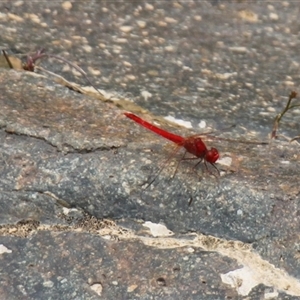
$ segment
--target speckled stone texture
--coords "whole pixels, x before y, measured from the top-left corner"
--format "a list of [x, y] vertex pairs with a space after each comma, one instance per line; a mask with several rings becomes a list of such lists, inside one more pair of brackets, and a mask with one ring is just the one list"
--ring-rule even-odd
[[[295, 299], [300, 299], [299, 232], [299, 145], [280, 138], [267, 145], [240, 143], [231, 140], [262, 141], [267, 143], [276, 114], [282, 110], [292, 89], [297, 91], [300, 81], [298, 2], [171, 1], [139, 2], [59, 1], [0, 1], [0, 48], [19, 63], [14, 70], [8, 68], [4, 57], [0, 61], [0, 299]], [[222, 157], [218, 164], [222, 176], [212, 177], [201, 164], [195, 173], [192, 160], [182, 161], [176, 174], [172, 179], [180, 151], [164, 166], [173, 149], [171, 144], [123, 116], [123, 111], [131, 111], [160, 126], [182, 136], [213, 130], [232, 141], [216, 139], [207, 140], [207, 147], [217, 147]], [[90, 80], [102, 95], [92, 89], [84, 76], [65, 62], [51, 57], [36, 63], [54, 74], [37, 69], [35, 73], [20, 70], [21, 60], [26, 61], [26, 54], [45, 47], [48, 54], [58, 55], [82, 67]], [[299, 135], [299, 111], [294, 109], [283, 118], [278, 132], [290, 138]], [[147, 182], [155, 177], [163, 164], [164, 169], [146, 190]], [[223, 131], [234, 123], [236, 127]]]

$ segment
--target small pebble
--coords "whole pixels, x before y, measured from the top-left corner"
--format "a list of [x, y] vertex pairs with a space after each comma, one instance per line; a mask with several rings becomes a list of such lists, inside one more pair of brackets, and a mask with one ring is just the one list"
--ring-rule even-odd
[[66, 10], [70, 10], [72, 7], [72, 3], [70, 1], [66, 1], [62, 3], [62, 8]]

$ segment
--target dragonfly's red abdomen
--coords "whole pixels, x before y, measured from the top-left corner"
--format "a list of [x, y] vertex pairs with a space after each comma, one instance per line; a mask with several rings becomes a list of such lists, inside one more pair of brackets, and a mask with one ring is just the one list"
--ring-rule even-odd
[[125, 112], [124, 115], [129, 118], [151, 131], [173, 142], [180, 146], [182, 146], [190, 153], [201, 159], [203, 159], [209, 163], [214, 164], [219, 158], [219, 154], [217, 148], [211, 148], [209, 151], [206, 146], [200, 137], [193, 136], [185, 138], [181, 136], [171, 133], [156, 126], [129, 112]]
[[124, 115], [129, 118], [133, 120], [142, 126], [155, 133], [175, 143], [179, 145], [183, 145], [185, 138], [184, 138], [180, 136], [169, 132], [158, 127], [153, 125], [137, 116], [129, 112], [125, 112]]

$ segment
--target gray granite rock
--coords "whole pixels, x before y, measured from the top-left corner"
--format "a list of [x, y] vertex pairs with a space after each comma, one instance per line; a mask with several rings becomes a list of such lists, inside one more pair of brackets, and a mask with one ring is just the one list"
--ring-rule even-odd
[[[232, 160], [232, 164], [228, 166], [225, 159], [218, 164], [222, 175], [217, 179], [206, 172], [203, 165], [193, 173], [193, 161], [182, 161], [174, 178], [175, 163], [169, 164], [146, 190], [147, 182], [155, 177], [160, 167], [171, 153], [164, 140], [122, 116], [124, 110], [133, 111], [175, 133], [187, 136], [199, 131], [199, 122], [217, 130], [233, 124], [238, 125], [220, 135], [234, 139], [267, 141], [275, 115], [283, 108], [292, 89], [296, 90], [300, 80], [298, 47], [297, 2], [258, 3], [217, 1], [213, 2], [63, 2], [0, 1], [0, 47], [13, 57], [43, 47], [50, 53], [63, 57], [81, 66], [104, 96], [83, 88], [85, 78], [66, 64], [52, 58], [42, 60], [41, 65], [48, 70], [80, 85], [69, 89], [55, 76], [1, 68], [0, 75], [0, 299], [300, 299], [299, 250], [299, 146], [280, 140], [267, 145], [257, 145], [210, 139], [208, 146], [218, 147], [222, 157]], [[296, 110], [285, 116], [279, 131], [291, 137], [299, 133]], [[174, 120], [189, 120], [190, 129], [181, 128], [162, 119], [159, 115]]]

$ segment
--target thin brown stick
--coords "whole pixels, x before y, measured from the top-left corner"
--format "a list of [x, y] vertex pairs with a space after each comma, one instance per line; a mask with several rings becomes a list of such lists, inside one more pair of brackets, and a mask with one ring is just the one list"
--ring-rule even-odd
[[13, 66], [10, 60], [5, 51], [6, 50], [2, 50], [2, 52], [11, 70], [12, 68], [13, 70]]
[[68, 60], [62, 57], [57, 55], [51, 54], [45, 52], [45, 49], [40, 49], [32, 56], [28, 55], [26, 63], [23, 66], [24, 70], [30, 71], [34, 72], [35, 62], [43, 58], [48, 58], [48, 57], [56, 59], [66, 63], [75, 69], [84, 76], [84, 77], [91, 86], [103, 97], [105, 96], [94, 86], [94, 85], [88, 77], [85, 71], [81, 68], [75, 64]]
[[276, 116], [274, 122], [272, 131], [271, 136], [272, 139], [277, 137], [277, 133], [279, 126], [279, 124], [282, 118], [287, 111], [295, 107], [299, 107], [300, 105], [292, 105], [291, 107], [291, 101], [297, 97], [297, 93], [294, 91], [292, 91], [289, 96], [288, 102], [287, 103], [285, 107], [281, 113]]

